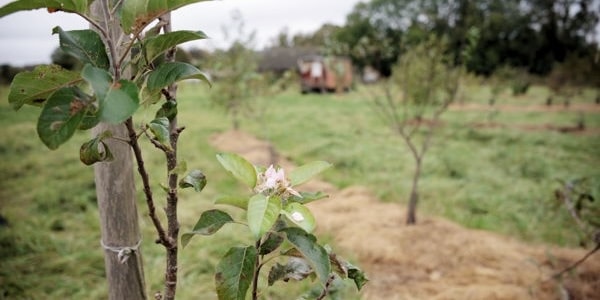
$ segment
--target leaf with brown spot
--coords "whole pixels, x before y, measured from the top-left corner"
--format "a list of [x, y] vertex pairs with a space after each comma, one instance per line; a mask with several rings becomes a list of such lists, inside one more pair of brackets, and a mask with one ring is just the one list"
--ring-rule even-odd
[[12, 107], [17, 110], [25, 104], [39, 106], [43, 104], [50, 95], [59, 89], [66, 87], [75, 86], [81, 83], [82, 79], [79, 73], [67, 70], [57, 65], [42, 65], [37, 67], [32, 71], [22, 72], [16, 75], [11, 85], [8, 97], [9, 102]]
[[83, 109], [74, 114], [71, 114], [71, 106], [74, 99], [90, 98], [86, 95], [78, 88], [72, 87], [68, 88], [63, 88], [58, 90], [49, 97], [39, 117], [37, 124], [37, 131], [40, 138], [47, 147], [54, 150], [71, 138], [75, 131], [79, 127], [87, 109]]
[[172, 0], [168, 1], [160, 0], [130, 0], [124, 2], [120, 10], [121, 22], [122, 27], [125, 33], [130, 33], [139, 32], [156, 18], [168, 12], [190, 4], [206, 1], [208, 0]]

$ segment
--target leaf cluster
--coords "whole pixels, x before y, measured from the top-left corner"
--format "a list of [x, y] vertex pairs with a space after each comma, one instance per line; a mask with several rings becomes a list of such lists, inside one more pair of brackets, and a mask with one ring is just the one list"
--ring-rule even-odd
[[[108, 30], [93, 19], [90, 10], [91, 0], [72, 1], [30, 0], [13, 1], [0, 9], [0, 17], [19, 11], [46, 8], [49, 12], [60, 11], [74, 13], [89, 21], [96, 29], [66, 31], [56, 26], [51, 33], [58, 35], [61, 51], [78, 59], [84, 66], [80, 72], [70, 71], [56, 65], [41, 65], [30, 71], [19, 73], [13, 80], [8, 98], [12, 107], [17, 111], [24, 105], [42, 106], [37, 125], [37, 132], [43, 143], [50, 149], [56, 149], [71, 138], [76, 130], [87, 130], [102, 122], [117, 124], [123, 123], [137, 111], [141, 104], [158, 102], [166, 87], [178, 81], [195, 78], [210, 83], [204, 73], [192, 65], [180, 62], [168, 62], [156, 66], [153, 62], [168, 50], [184, 42], [207, 38], [203, 32], [182, 30], [159, 35], [153, 33], [156, 29], [150, 29], [145, 36], [142, 32], [150, 22], [162, 14], [182, 6], [199, 1], [184, 0], [166, 1], [125, 1], [109, 9], [118, 16], [125, 33], [131, 33], [135, 38], [121, 55], [106, 51], [115, 47], [107, 34]], [[157, 118], [146, 125], [153, 135], [154, 140], [169, 149], [169, 132], [168, 123], [176, 114], [176, 103], [167, 99], [157, 113]], [[113, 138], [109, 133], [92, 139], [81, 147], [80, 158], [86, 164], [109, 160], [113, 157], [102, 139]], [[120, 78], [121, 71], [133, 65], [137, 72], [129, 79]]]
[[[251, 234], [256, 241], [255, 245], [231, 248], [217, 265], [215, 277], [216, 289], [220, 300], [245, 299], [248, 290], [252, 284], [253, 299], [256, 299], [258, 277], [261, 269], [268, 264], [271, 268], [268, 275], [268, 286], [273, 285], [276, 281], [302, 280], [306, 278], [317, 278], [322, 288], [327, 289], [332, 276], [353, 279], [359, 291], [368, 280], [362, 271], [317, 242], [317, 238], [311, 232], [316, 228], [316, 222], [306, 203], [326, 197], [321, 193], [300, 193], [301, 197], [279, 192], [257, 192], [258, 179], [265, 168], [255, 166], [240, 156], [229, 153], [222, 153], [217, 156], [218, 161], [230, 174], [256, 193], [251, 196], [232, 197], [228, 196], [217, 199], [216, 204], [232, 206], [246, 211], [246, 222], [235, 221], [227, 212], [217, 209], [205, 211], [200, 217], [192, 231], [182, 235], [181, 241], [184, 248], [194, 235], [212, 235], [225, 225], [231, 223], [240, 224], [248, 227]], [[292, 170], [288, 176], [291, 188], [301, 184], [330, 167], [329, 163], [317, 161]]]

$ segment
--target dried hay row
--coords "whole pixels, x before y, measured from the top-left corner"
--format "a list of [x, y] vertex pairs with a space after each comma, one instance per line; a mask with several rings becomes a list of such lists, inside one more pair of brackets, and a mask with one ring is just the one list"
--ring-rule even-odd
[[[568, 293], [571, 299], [600, 299], [600, 256], [593, 256], [572, 276], [560, 283], [549, 279], [552, 274], [565, 267], [585, 254], [585, 250], [531, 245], [487, 231], [467, 229], [442, 218], [423, 216], [417, 225], [408, 227], [403, 222], [405, 208], [401, 205], [381, 202], [365, 187], [350, 187], [340, 191], [327, 182], [313, 180], [304, 186], [304, 190], [321, 190], [329, 193], [331, 198], [309, 204], [318, 221], [320, 234], [331, 233], [342, 255], [359, 260], [371, 280], [364, 290], [363, 295], [365, 299], [525, 299], [561, 299], [561, 293]], [[211, 144], [223, 151], [236, 152], [256, 164], [268, 165], [273, 157], [273, 147], [269, 144], [241, 131], [230, 131], [211, 137]], [[284, 158], [277, 163], [285, 168], [292, 168], [293, 164]]]

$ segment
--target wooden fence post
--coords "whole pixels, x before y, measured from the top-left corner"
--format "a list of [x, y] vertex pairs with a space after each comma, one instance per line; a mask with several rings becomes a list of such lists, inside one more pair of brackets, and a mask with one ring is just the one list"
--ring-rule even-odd
[[[106, 274], [108, 285], [109, 300], [147, 300], [140, 244], [141, 244], [141, 234], [139, 228], [134, 179], [132, 153], [130, 145], [122, 141], [129, 139], [126, 128], [124, 124], [117, 125], [101, 123], [91, 130], [94, 136], [108, 130], [120, 140], [110, 139], [105, 140], [114, 157], [114, 161], [95, 163], [94, 168], [97, 197], [101, 229], [101, 245], [104, 249]], [[92, 5], [91, 10], [95, 20], [106, 20], [103, 8], [108, 4], [115, 4], [116, 0], [97, 0]], [[115, 16], [112, 23], [108, 24], [111, 40], [116, 42], [123, 33]], [[121, 45], [116, 45], [116, 49], [122, 49]]]

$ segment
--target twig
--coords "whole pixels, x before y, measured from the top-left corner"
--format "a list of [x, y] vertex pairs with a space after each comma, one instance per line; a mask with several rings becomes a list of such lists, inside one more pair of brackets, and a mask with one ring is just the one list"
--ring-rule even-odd
[[315, 299], [317, 300], [321, 300], [325, 298], [329, 292], [329, 290], [333, 281], [335, 278], [334, 274], [333, 276], [332, 274], [328, 279], [323, 290], [320, 295]]
[[116, 10], [118, 9], [121, 4], [123, 0], [119, 0], [113, 5], [113, 9], [110, 11], [110, 15], [114, 15], [116, 14]]
[[153, 145], [157, 148], [161, 150], [166, 153], [173, 150], [168, 148], [164, 145], [159, 142], [155, 139], [150, 136], [147, 131], [145, 127], [143, 131], [142, 131], [148, 138]]
[[564, 184], [564, 192], [560, 193], [562, 194], [562, 198], [569, 213], [575, 221], [580, 228], [584, 234], [588, 235], [587, 227], [586, 226], [580, 218], [578, 213], [575, 208], [575, 205], [571, 199], [571, 195], [573, 191], [574, 187], [573, 188], [573, 183], [569, 182], [568, 182]]
[[125, 122], [130, 139], [129, 142], [133, 150], [138, 167], [138, 172], [142, 180], [144, 192], [149, 211], [148, 215], [149, 215], [158, 233], [158, 238], [155, 242], [168, 247], [170, 243], [167, 239], [166, 233], [160, 221], [157, 216], [152, 193], [149, 182], [149, 176], [144, 164], [141, 149], [138, 142], [137, 135], [134, 129], [132, 119], [130, 118]]
[[[252, 290], [252, 300], [257, 300], [258, 298], [258, 282], [260, 271], [263, 265], [262, 263], [261, 265], [260, 257], [261, 257], [258, 253], [256, 258], [253, 275]], [[259, 250], [261, 246], [261, 239], [258, 239], [255, 244], [256, 249]]]
[[584, 262], [588, 258], [600, 249], [600, 243], [597, 243], [596, 247], [589, 252], [585, 255], [579, 260], [561, 271], [557, 273], [552, 276], [553, 279], [559, 279], [564, 274], [574, 269]]

